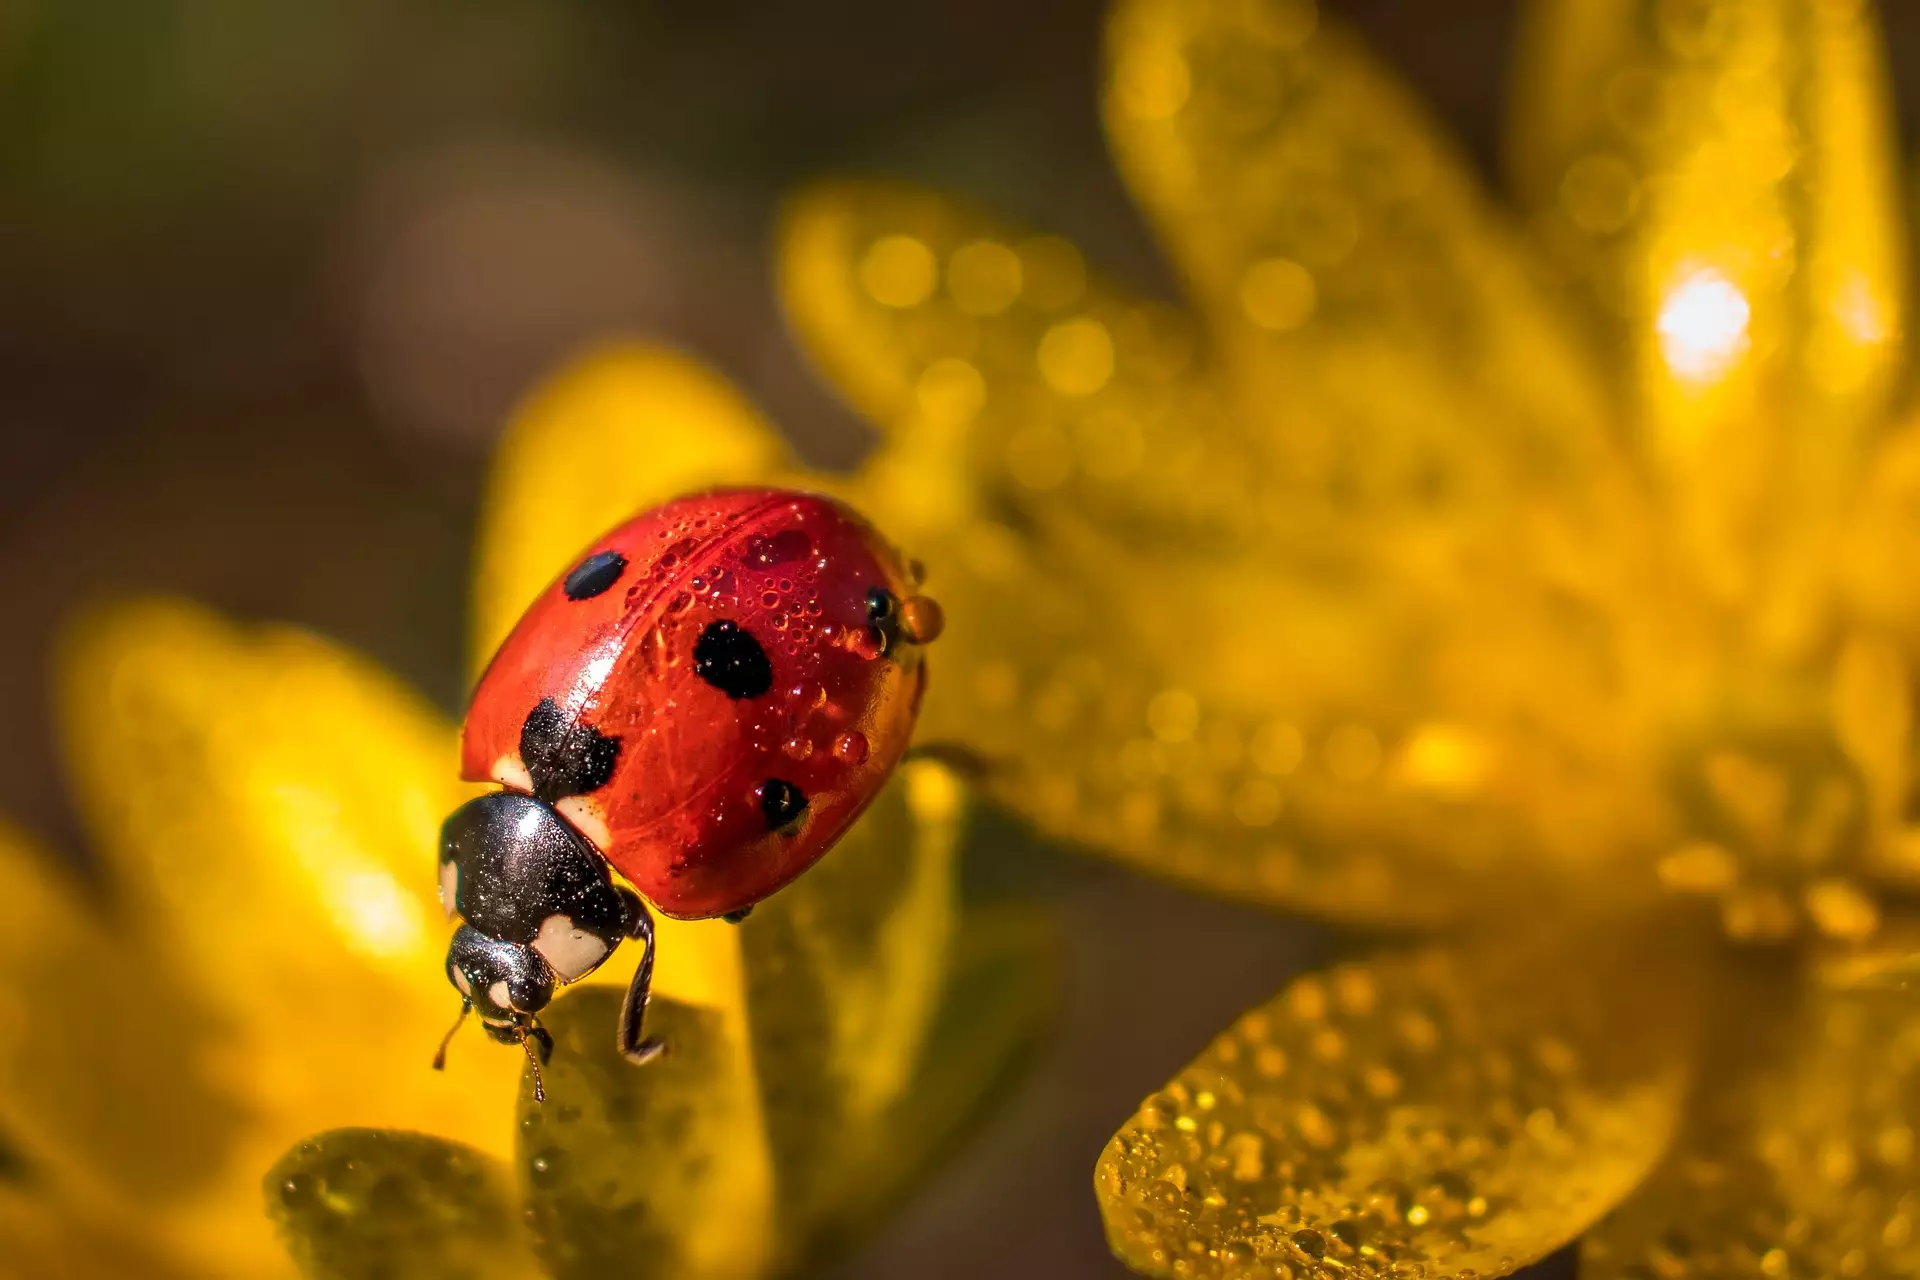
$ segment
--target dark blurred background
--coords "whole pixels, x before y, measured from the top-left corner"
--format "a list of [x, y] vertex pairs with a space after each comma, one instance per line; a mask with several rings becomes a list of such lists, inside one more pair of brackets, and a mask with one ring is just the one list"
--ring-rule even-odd
[[[114, 590], [180, 590], [240, 615], [297, 621], [365, 649], [455, 712], [460, 702], [469, 534], [491, 441], [516, 395], [575, 346], [610, 330], [654, 334], [693, 349], [748, 389], [816, 463], [858, 458], [866, 430], [814, 383], [788, 342], [770, 292], [765, 244], [774, 203], [794, 181], [827, 171], [885, 172], [967, 192], [1029, 222], [1074, 235], [1111, 272], [1163, 293], [1167, 276], [1107, 162], [1094, 106], [1101, 0], [408, 0], [122, 3], [118, 0], [0, 0], [0, 617], [0, 812], [77, 857], [84, 853], [52, 756], [45, 676], [52, 629], [79, 601]], [[1068, 858], [1025, 857], [1026, 891], [1058, 903], [1068, 929], [1069, 989], [1058, 1029], [995, 1116], [837, 1277], [1122, 1276], [1103, 1248], [1090, 1188], [1093, 1157], [1118, 1123], [1220, 1027], [1330, 945], [1313, 930]], [[1327, 0], [1414, 83], [1492, 180], [1516, 4], [1504, 0]], [[1907, 137], [1920, 111], [1920, 5], [1885, 4]]]

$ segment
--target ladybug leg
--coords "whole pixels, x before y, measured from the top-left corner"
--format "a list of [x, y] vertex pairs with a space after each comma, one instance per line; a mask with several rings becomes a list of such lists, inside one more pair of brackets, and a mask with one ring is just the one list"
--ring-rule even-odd
[[627, 929], [627, 937], [643, 942], [645, 949], [623, 1002], [617, 1032], [617, 1047], [622, 1056], [635, 1065], [641, 1065], [660, 1055], [667, 1047], [659, 1039], [643, 1039], [642, 1033], [645, 1010], [649, 1000], [655, 949], [653, 920], [649, 911], [637, 895], [623, 889], [622, 894], [630, 913]]
[[538, 1103], [545, 1103], [544, 1085], [541, 1068], [543, 1057], [534, 1047], [537, 1039], [549, 1055], [551, 1051], [551, 1039], [543, 1029], [534, 1026], [519, 1028], [519, 1042], [526, 1055], [533, 1079], [534, 1100]]
[[554, 1042], [550, 1033], [536, 1020], [530, 1020], [527, 1029], [527, 1036], [539, 1046], [539, 1061], [543, 1064], [550, 1062], [554, 1049]]
[[725, 913], [722, 918], [728, 923], [738, 925], [747, 919], [753, 910], [752, 905], [736, 911]]

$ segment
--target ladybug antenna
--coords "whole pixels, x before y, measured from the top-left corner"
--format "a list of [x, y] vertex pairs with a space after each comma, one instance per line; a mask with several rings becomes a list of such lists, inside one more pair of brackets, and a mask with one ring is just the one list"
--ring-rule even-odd
[[463, 1001], [460, 1012], [454, 1023], [445, 1034], [432, 1060], [432, 1068], [437, 1071], [444, 1070], [447, 1051], [451, 1041], [464, 1023], [472, 1008], [471, 1000]]
[[533, 1044], [536, 1036], [540, 1038], [543, 1044], [550, 1044], [542, 1030], [536, 1026], [530, 1030], [523, 1027], [520, 1041], [527, 1058], [532, 1075], [534, 1092], [534, 1100], [538, 1103], [544, 1103], [545, 1097], [541, 1068], [541, 1054], [536, 1051]]

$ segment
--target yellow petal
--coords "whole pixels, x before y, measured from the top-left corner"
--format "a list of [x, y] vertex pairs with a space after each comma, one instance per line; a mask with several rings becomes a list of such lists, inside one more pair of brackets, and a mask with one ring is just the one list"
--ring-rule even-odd
[[124, 926], [204, 999], [213, 1025], [176, 1028], [173, 1047], [248, 1116], [230, 1149], [218, 1192], [177, 1230], [205, 1244], [236, 1229], [219, 1215], [245, 1204], [239, 1240], [280, 1257], [257, 1207], [258, 1177], [274, 1158], [305, 1133], [352, 1123], [437, 1132], [498, 1153], [510, 1145], [513, 1064], [493, 1055], [457, 1053], [444, 1075], [428, 1068], [434, 1046], [458, 1005], [441, 972], [447, 927], [435, 899], [434, 855], [440, 818], [461, 800], [451, 727], [365, 660], [309, 635], [284, 629], [241, 630], [183, 602], [154, 601], [111, 608], [85, 619], [68, 637], [60, 670], [60, 717], [76, 792], [112, 879]]
[[[170, 1045], [204, 1015], [156, 957], [135, 955], [73, 882], [18, 833], [0, 823], [0, 966], [12, 976], [0, 1000], [0, 1242], [0, 1277], [72, 1276], [79, 1280], [180, 1276], [180, 1259], [170, 1256], [154, 1221], [214, 1183], [238, 1117], [229, 1101], [214, 1094]], [[152, 1047], [156, 1052], [127, 1054], [128, 1044]]]
[[1858, 0], [1680, 4], [1635, 0], [1546, 0], [1519, 62], [1529, 70], [1515, 114], [1518, 175], [1547, 235], [1591, 284], [1633, 374], [1643, 447], [1678, 500], [1683, 538], [1694, 569], [1724, 598], [1745, 598], [1764, 590], [1761, 639], [1796, 642], [1812, 627], [1826, 528], [1848, 495], [1865, 431], [1876, 425], [1898, 369], [1905, 308], [1904, 236], [1883, 51], [1872, 7]]
[[891, 437], [886, 483], [907, 524], [899, 538], [997, 503], [1011, 503], [1044, 522], [1073, 511], [1093, 515], [1122, 537], [1243, 534], [1272, 513], [1250, 498], [1260, 491], [1257, 461], [1243, 425], [1218, 404], [1206, 379], [1191, 320], [1172, 308], [1135, 298], [1089, 272], [1078, 250], [1064, 240], [1008, 227], [956, 201], [907, 186], [842, 181], [811, 187], [789, 203], [778, 242], [783, 300], [799, 337], [835, 387]]
[[[48, 1195], [43, 1187], [17, 1184], [0, 1175], [0, 1276], [4, 1280], [43, 1280], [54, 1276], [74, 1280], [202, 1280], [206, 1273], [183, 1268], [177, 1260], [167, 1258], [145, 1234], [143, 1222], [129, 1222], [125, 1216], [102, 1215], [91, 1218], [75, 1212]], [[235, 1271], [234, 1276], [264, 1274]]]
[[286, 1154], [264, 1177], [265, 1204], [306, 1280], [356, 1280], [375, 1275], [402, 1275], [420, 1280], [523, 1280], [533, 1271], [519, 1232], [519, 1208], [506, 1169], [477, 1151], [421, 1134], [364, 1129], [345, 1129], [314, 1135]]
[[[756, 1273], [789, 1260], [826, 1221], [846, 1213], [848, 1204], [882, 1192], [863, 1173], [889, 1140], [888, 1117], [909, 1091], [945, 985], [954, 927], [954, 861], [966, 821], [966, 794], [953, 772], [931, 760], [906, 763], [829, 856], [739, 924], [658, 921], [655, 990], [698, 1013], [704, 1065], [686, 1078], [689, 1091], [708, 1088], [714, 1079], [742, 1091], [713, 1158], [743, 1162], [731, 1180], [713, 1179], [711, 1193], [678, 1215], [673, 1248], [683, 1251], [690, 1274]], [[584, 1089], [623, 1088], [631, 1068], [612, 1057]], [[596, 987], [624, 984], [630, 963], [591, 980]], [[663, 1168], [634, 1173], [627, 1183], [668, 1176]], [[611, 1035], [611, 1011], [599, 1033]]]
[[1055, 922], [1042, 912], [1023, 906], [994, 906], [968, 912], [955, 948], [951, 978], [936, 1022], [926, 1040], [911, 1085], [892, 1105], [856, 1177], [849, 1179], [848, 1194], [814, 1232], [827, 1246], [869, 1230], [920, 1173], [977, 1119], [1041, 1035], [1058, 1006], [1062, 947]]
[[[39, 1182], [50, 1179], [93, 1197], [114, 1197], [128, 1204], [191, 1197], [215, 1175], [243, 1117], [236, 1101], [215, 1091], [190, 1058], [170, 1048], [208, 1032], [209, 1011], [165, 956], [138, 950], [133, 938], [109, 924], [98, 904], [85, 901], [77, 883], [0, 825], [0, 969], [11, 976], [0, 991], [0, 1139], [17, 1148]], [[153, 1052], [128, 1053], [128, 1045], [148, 1046]]]
[[1838, 1276], [1869, 1280], [1914, 1275], [1920, 1264], [1920, 1183], [1915, 1177], [1916, 1130], [1920, 1128], [1920, 990], [1876, 981], [1859, 985], [1792, 978], [1759, 965], [1719, 1002], [1718, 1032], [1684, 1129], [1667, 1161], [1636, 1195], [1586, 1236], [1579, 1272], [1595, 1280], [1654, 1275], [1671, 1280], [1731, 1276]]
[[1834, 564], [1852, 611], [1859, 617], [1892, 630], [1910, 645], [1920, 640], [1920, 577], [1910, 570], [1920, 558], [1920, 421], [1908, 416], [1874, 450], [1838, 546]]
[[[1468, 871], [1501, 881], [1539, 847], [1577, 837], [1617, 850], [1632, 843], [1615, 837], [1636, 810], [1630, 787], [1589, 785], [1570, 798], [1567, 776], [1592, 767], [1536, 740], [1547, 725], [1585, 751], [1618, 731], [1623, 701], [1591, 676], [1593, 624], [1567, 598], [1622, 595], [1619, 566], [1593, 573], [1598, 540], [1578, 537], [1540, 502], [1490, 556], [1466, 555], [1470, 536], [1407, 537], [1390, 522], [1336, 518], [1321, 501], [1336, 488], [1287, 488], [1264, 466], [1242, 417], [1222, 417], [1190, 342], [1157, 341], [1140, 305], [1095, 279], [1065, 242], [1015, 231], [929, 193], [876, 183], [816, 187], [788, 210], [781, 265], [789, 313], [828, 376], [887, 429], [883, 445], [858, 476], [855, 500], [926, 564], [951, 625], [934, 653], [920, 739], [959, 741], [987, 758], [994, 794], [1055, 833], [1236, 893], [1370, 919], [1446, 914], [1479, 895]], [[1124, 473], [1095, 447], [1115, 412], [1139, 432]], [[1525, 837], [1504, 802], [1516, 796], [1553, 818]], [[1009, 286], [988, 297], [982, 281], [995, 261]]]
[[1152, 1276], [1240, 1276], [1288, 1267], [1291, 1274], [1341, 1278], [1361, 1268], [1404, 1269], [1433, 1277], [1504, 1274], [1565, 1244], [1630, 1191], [1657, 1161], [1675, 1124], [1684, 1088], [1692, 975], [1672, 957], [1616, 935], [1525, 946], [1492, 944], [1372, 958], [1301, 979], [1225, 1033], [1114, 1137], [1099, 1162], [1095, 1180], [1110, 1242], [1124, 1262]]
[[637, 342], [620, 342], [587, 353], [535, 390], [516, 413], [498, 447], [477, 537], [473, 669], [482, 667], [534, 596], [564, 570], [585, 544], [640, 510], [700, 488], [770, 481], [788, 466], [787, 447], [747, 401], [724, 380], [683, 354]]
[[633, 1274], [735, 1280], [769, 1273], [784, 1243], [775, 1233], [772, 1174], [752, 1076], [751, 1051], [737, 1034], [738, 1022], [723, 1011], [656, 998], [649, 1010], [650, 1031], [667, 1042], [667, 1054], [638, 1069], [614, 1052], [612, 1034], [622, 997], [602, 984], [561, 997], [545, 1018], [556, 1048], [544, 1076], [545, 1102], [534, 1101], [530, 1076], [522, 1092], [518, 1171], [533, 1248], [548, 1275], [564, 1280]]
[[955, 857], [965, 826], [965, 795], [955, 775], [938, 763], [909, 762], [844, 840], [807, 875], [761, 906], [741, 927], [747, 1010], [783, 1221], [804, 1234], [847, 1201], [874, 1189], [858, 1184], [874, 1147], [890, 1139], [886, 1116], [913, 1084], [912, 1074], [939, 1007], [955, 931]]
[[[1619, 706], [1566, 635], [1550, 631], [1528, 605], [1483, 596], [1480, 607], [1428, 613], [1390, 582], [1268, 563], [1170, 554], [1059, 530], [1044, 539], [1011, 520], [979, 518], [908, 544], [928, 567], [927, 589], [944, 604], [949, 626], [932, 651], [918, 740], [962, 743], [983, 758], [989, 791], [1052, 835], [1233, 895], [1362, 920], [1428, 919], [1453, 914], [1487, 896], [1609, 864], [1634, 845], [1657, 805]], [[885, 471], [865, 472], [862, 499], [869, 510], [894, 510]], [[1625, 887], [1626, 877], [1600, 876], [1608, 892]]]
[[1912, 726], [1912, 679], [1907, 657], [1899, 645], [1886, 637], [1864, 632], [1851, 638], [1842, 648], [1836, 663], [1832, 698], [1835, 729], [1839, 743], [1864, 776], [1873, 819], [1878, 825], [1898, 822], [1910, 779], [1909, 748]]
[[1563, 323], [1525, 275], [1524, 261], [1451, 146], [1346, 28], [1306, 0], [1127, 0], [1110, 19], [1106, 120], [1116, 159], [1187, 279], [1240, 392], [1239, 407], [1262, 425], [1277, 462], [1307, 496], [1365, 518], [1377, 538], [1387, 521], [1415, 540], [1472, 530], [1489, 537], [1529, 504], [1553, 494], [1555, 508], [1571, 512], [1615, 482], [1601, 387]]

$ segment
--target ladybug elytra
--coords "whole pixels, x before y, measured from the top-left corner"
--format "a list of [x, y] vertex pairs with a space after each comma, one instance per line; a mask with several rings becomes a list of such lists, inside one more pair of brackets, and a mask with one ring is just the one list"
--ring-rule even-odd
[[827, 497], [768, 488], [701, 493], [649, 510], [606, 534], [533, 602], [479, 678], [462, 730], [462, 777], [501, 785], [457, 809], [443, 824], [439, 868], [442, 906], [460, 920], [445, 963], [449, 979], [494, 1040], [523, 1046], [537, 1069], [552, 1041], [536, 1019], [557, 987], [586, 977], [627, 937], [646, 945], [621, 1013], [616, 1044], [629, 1061], [644, 1062], [661, 1048], [641, 1034], [654, 959], [652, 909], [677, 919], [740, 918], [824, 855], [878, 792], [906, 750], [926, 679], [921, 650], [941, 629], [938, 605], [915, 592], [920, 574], [855, 512]]

